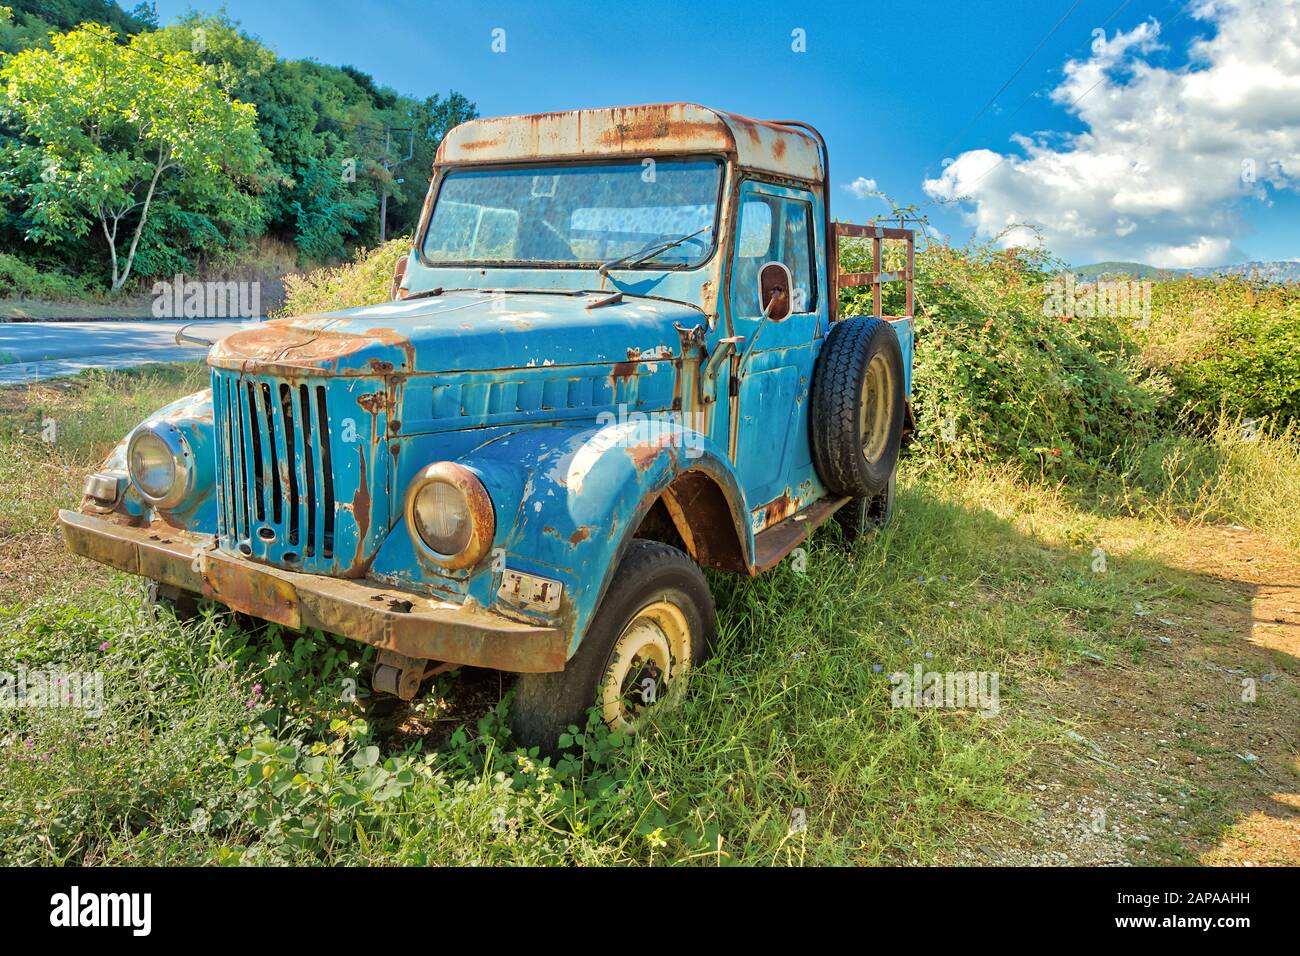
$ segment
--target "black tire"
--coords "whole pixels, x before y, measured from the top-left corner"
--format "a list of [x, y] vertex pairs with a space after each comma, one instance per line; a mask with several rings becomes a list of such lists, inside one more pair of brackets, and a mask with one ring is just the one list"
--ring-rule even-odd
[[[526, 747], [537, 746], [542, 754], [554, 755], [559, 749], [557, 740], [572, 724], [584, 729], [589, 708], [602, 704], [599, 693], [617, 663], [614, 652], [618, 642], [645, 611], [667, 602], [679, 610], [690, 632], [690, 667], [698, 666], [711, 654], [716, 638], [715, 610], [708, 584], [698, 566], [681, 550], [652, 540], [634, 539], [629, 546], [579, 648], [562, 673], [520, 674], [512, 714], [512, 730], [517, 741]], [[668, 681], [675, 694], [681, 686]]]
[[884, 491], [896, 466], [904, 428], [905, 403], [901, 349], [894, 329], [882, 319], [857, 317], [835, 323], [820, 354], [814, 374], [811, 428], [813, 457], [818, 473], [829, 490], [838, 495], [867, 498]]
[[852, 499], [835, 512], [834, 519], [839, 526], [845, 542], [851, 544], [887, 525], [893, 516], [897, 474], [896, 470], [891, 475], [884, 490], [871, 497], [863, 497]]
[[169, 613], [182, 622], [194, 620], [201, 617], [200, 603], [203, 599], [200, 595], [172, 586], [149, 580], [146, 589], [145, 603], [150, 620], [157, 621], [161, 613]]

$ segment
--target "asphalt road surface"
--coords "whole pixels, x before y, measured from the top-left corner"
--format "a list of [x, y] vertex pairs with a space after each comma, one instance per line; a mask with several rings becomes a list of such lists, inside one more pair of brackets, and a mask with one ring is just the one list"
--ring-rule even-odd
[[189, 334], [214, 341], [246, 326], [250, 320], [169, 320], [164, 320], [0, 323], [0, 386], [18, 384], [77, 373], [86, 368], [114, 369], [155, 362], [203, 361], [208, 348], [197, 344], [176, 344], [176, 331], [186, 327]]

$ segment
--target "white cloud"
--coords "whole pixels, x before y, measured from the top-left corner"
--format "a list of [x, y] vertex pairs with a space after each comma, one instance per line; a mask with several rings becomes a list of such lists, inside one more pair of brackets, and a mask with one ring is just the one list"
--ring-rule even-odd
[[873, 179], [860, 176], [850, 183], [844, 185], [843, 188], [851, 193], [856, 197], [860, 199], [865, 199], [871, 197], [877, 190], [877, 182]]
[[[977, 235], [991, 238], [1022, 223], [1034, 226], [1049, 250], [1073, 262], [1129, 258], [1163, 266], [1219, 265], [1236, 255], [1233, 243], [1245, 231], [1238, 207], [1244, 202], [1269, 202], [1268, 189], [1300, 189], [1300, 0], [1200, 0], [1190, 14], [1215, 28], [1211, 37], [1191, 43], [1186, 66], [1174, 69], [1153, 66], [1148, 57], [1160, 47], [1160, 26], [1154, 19], [1108, 37], [1099, 30], [1086, 59], [1069, 61], [1051, 99], [1079, 118], [1085, 131], [1072, 135], [1042, 134], [1012, 137], [1023, 154], [976, 149], [964, 153], [922, 186], [931, 197], [962, 201]], [[1002, 237], [1006, 244], [1025, 242], [1026, 229]]]
[[1231, 248], [1231, 243], [1229, 239], [1206, 236], [1199, 236], [1195, 242], [1179, 246], [1168, 246], [1153, 248], [1148, 258], [1150, 264], [1165, 268], [1186, 268], [1211, 265], [1224, 264]]

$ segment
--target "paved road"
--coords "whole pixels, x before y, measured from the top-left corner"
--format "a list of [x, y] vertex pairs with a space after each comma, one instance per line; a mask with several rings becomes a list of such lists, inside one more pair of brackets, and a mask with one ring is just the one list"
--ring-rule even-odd
[[0, 386], [75, 374], [86, 368], [119, 368], [155, 362], [202, 361], [206, 355], [206, 347], [193, 344], [176, 345], [175, 333], [186, 326], [190, 335], [215, 340], [243, 327], [243, 321], [217, 320], [168, 320], [0, 323]]

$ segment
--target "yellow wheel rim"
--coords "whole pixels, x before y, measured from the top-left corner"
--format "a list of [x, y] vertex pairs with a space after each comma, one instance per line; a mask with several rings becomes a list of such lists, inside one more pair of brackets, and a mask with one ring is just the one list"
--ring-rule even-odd
[[860, 432], [864, 458], [874, 464], [881, 459], [887, 446], [893, 414], [894, 391], [893, 384], [893, 371], [884, 353], [877, 353], [869, 363], [864, 382], [860, 410]]
[[603, 720], [613, 731], [634, 732], [639, 720], [650, 707], [660, 702], [682, 684], [691, 659], [692, 639], [689, 625], [681, 609], [668, 601], [659, 601], [646, 606], [632, 618], [615, 644], [601, 683], [600, 697]]

